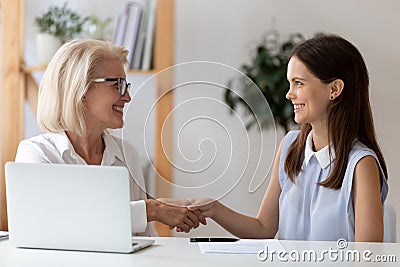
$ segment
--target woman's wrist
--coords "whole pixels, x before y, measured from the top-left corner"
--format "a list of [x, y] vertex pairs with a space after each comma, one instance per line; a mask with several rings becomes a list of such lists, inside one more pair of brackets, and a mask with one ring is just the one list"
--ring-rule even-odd
[[219, 201], [215, 200], [211, 205], [210, 203], [211, 207], [210, 218], [214, 220], [217, 220], [218, 218], [219, 213], [220, 215], [221, 208], [223, 208], [223, 206]]
[[146, 211], [147, 221], [149, 222], [158, 220], [157, 219], [157, 207], [159, 206], [159, 202], [157, 200], [153, 199], [147, 199], [145, 200], [146, 206]]

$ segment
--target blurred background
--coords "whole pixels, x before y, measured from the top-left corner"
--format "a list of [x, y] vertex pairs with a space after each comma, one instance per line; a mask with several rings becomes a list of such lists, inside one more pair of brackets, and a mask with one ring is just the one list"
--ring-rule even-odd
[[[243, 64], [250, 64], [257, 45], [272, 32], [277, 33], [279, 42], [286, 40], [294, 33], [301, 33], [306, 39], [319, 32], [339, 34], [356, 45], [364, 56], [370, 75], [370, 97], [378, 139], [387, 162], [389, 173], [389, 201], [400, 212], [400, 167], [397, 153], [400, 148], [397, 136], [398, 129], [397, 100], [400, 96], [398, 77], [400, 70], [400, 18], [398, 14], [400, 2], [396, 0], [346, 0], [328, 1], [300, 0], [296, 1], [282, 0], [175, 0], [174, 15], [174, 64], [195, 61], [210, 61], [225, 64], [239, 70]], [[212, 195], [212, 191], [218, 192], [227, 191], [220, 201], [238, 211], [252, 216], [256, 215], [269, 180], [269, 169], [276, 145], [286, 133], [282, 127], [263, 129], [261, 134], [255, 127], [245, 130], [238, 122], [238, 117], [231, 115], [227, 106], [201, 103], [173, 113], [172, 136], [177, 136], [185, 122], [200, 109], [205, 108], [226, 125], [232, 126], [230, 134], [233, 140], [250, 140], [234, 148], [238, 155], [227, 165], [237, 175], [238, 183], [232, 188], [225, 190], [224, 185], [211, 186], [201, 193]], [[144, 167], [154, 156], [154, 114], [150, 114], [146, 134], [147, 143], [143, 146], [143, 126], [141, 121], [135, 121], [133, 110], [137, 112], [156, 99], [156, 89], [141, 90], [138, 94], [139, 87], [145, 82], [144, 88], [154, 88], [154, 81], [147, 74], [131, 74], [127, 77], [133, 84], [131, 93], [141, 97], [139, 101], [133, 100], [129, 109], [126, 122], [129, 126], [129, 140], [137, 147], [142, 158]], [[230, 150], [225, 131], [209, 122], [203, 122], [183, 132], [179, 140], [173, 140], [172, 150], [173, 162], [179, 165], [188, 160], [178, 156], [187, 153], [195, 158], [201, 150], [202, 156], [210, 158], [218, 151]], [[105, 27], [103, 38], [112, 41], [117, 24], [118, 15], [124, 10], [127, 1], [123, 0], [69, 0], [68, 5], [81, 14], [87, 16], [94, 15], [104, 21], [110, 17], [109, 23]], [[36, 17], [44, 13], [50, 5], [62, 5], [65, 1], [47, 0], [25, 0], [25, 60], [27, 65], [38, 65], [35, 39], [38, 30], [34, 23]], [[24, 137], [28, 138], [40, 133], [30, 106], [25, 104], [25, 128]], [[194, 236], [207, 235], [230, 235], [209, 220], [209, 225], [193, 231], [188, 235]], [[246, 155], [261, 152], [256, 149], [262, 142], [265, 155], [254, 157], [262, 160], [259, 167], [254, 160], [249, 163], [253, 171], [247, 171], [242, 176], [243, 167], [240, 163], [246, 160]], [[191, 90], [174, 90], [174, 102], [178, 104], [198, 96], [198, 88]], [[224, 103], [224, 89], [207, 87], [202, 95]], [[171, 178], [178, 184], [189, 185], [193, 182], [187, 173], [175, 170]], [[257, 182], [260, 186], [253, 192], [248, 188], [254, 173], [259, 175]], [[202, 67], [197, 70], [207, 77], [215, 77], [213, 68]], [[234, 77], [230, 71], [218, 78], [224, 84]], [[216, 160], [217, 170], [225, 169], [227, 163], [222, 159]], [[90, 30], [86, 27], [80, 37], [90, 36]], [[205, 138], [213, 139], [215, 143], [200, 143]], [[33, 74], [38, 82], [43, 74], [38, 72]], [[173, 190], [171, 196], [179, 197], [180, 193]], [[152, 171], [145, 168], [149, 177], [153, 176]], [[179, 72], [174, 75], [179, 78], [185, 72]], [[188, 236], [185, 234], [172, 233], [178, 236]], [[122, 136], [122, 130], [115, 133]], [[153, 186], [150, 180], [149, 187]]]

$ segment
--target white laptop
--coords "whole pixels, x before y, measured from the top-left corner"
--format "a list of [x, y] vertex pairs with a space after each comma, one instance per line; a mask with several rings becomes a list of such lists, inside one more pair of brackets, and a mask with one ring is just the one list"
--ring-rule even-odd
[[131, 226], [129, 177], [128, 170], [124, 167], [87, 166], [79, 165], [41, 164], [8, 162], [5, 166], [7, 203], [10, 242], [17, 247], [107, 252], [130, 253], [151, 245], [155, 240], [141, 239], [132, 239]]

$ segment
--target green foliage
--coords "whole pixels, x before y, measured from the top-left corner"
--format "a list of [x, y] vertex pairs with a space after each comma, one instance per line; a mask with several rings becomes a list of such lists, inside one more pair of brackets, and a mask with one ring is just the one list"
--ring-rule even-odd
[[113, 18], [109, 17], [103, 19], [98, 17], [94, 15], [92, 15], [88, 17], [88, 26], [86, 34], [91, 38], [96, 39], [102, 40], [106, 40], [108, 35], [109, 35], [109, 31], [107, 31], [107, 28], [112, 20], [112, 19]]
[[69, 8], [66, 1], [62, 7], [50, 6], [48, 10], [41, 16], [35, 17], [35, 23], [41, 33], [47, 33], [53, 35], [58, 38], [63, 42], [72, 39], [77, 35], [82, 32], [83, 24], [90, 18], [81, 16]]
[[108, 17], [103, 20], [100, 18], [94, 15], [90, 16], [89, 15], [89, 20], [92, 25], [95, 25], [103, 30], [106, 28], [111, 21], [113, 19], [110, 17]]
[[[271, 32], [257, 47], [254, 56], [249, 64], [243, 64], [240, 69], [247, 77], [242, 77], [228, 82], [228, 89], [235, 82], [239, 83], [242, 98], [230, 90], [226, 90], [225, 95], [225, 101], [233, 110], [237, 109], [239, 105], [244, 107], [252, 118], [246, 127], [249, 128], [257, 122], [256, 117], [261, 119], [261, 128], [267, 128], [273, 125], [271, 120], [269, 114], [257, 114], [257, 110], [260, 110], [260, 107], [249, 106], [247, 99], [251, 99], [254, 94], [254, 84], [258, 87], [269, 104], [275, 123], [283, 127], [286, 132], [289, 130], [289, 126], [294, 123], [292, 103], [286, 99], [286, 94], [289, 88], [289, 84], [286, 77], [288, 58], [293, 47], [305, 39], [300, 33], [290, 35], [288, 40], [280, 43], [279, 36], [276, 32]], [[265, 102], [259, 101], [259, 105], [265, 105]], [[251, 84], [248, 79], [255, 83]]]

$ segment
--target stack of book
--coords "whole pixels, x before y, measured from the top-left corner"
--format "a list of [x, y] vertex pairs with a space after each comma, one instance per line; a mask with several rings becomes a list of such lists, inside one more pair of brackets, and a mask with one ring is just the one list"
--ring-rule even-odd
[[118, 18], [116, 30], [114, 35], [113, 42], [115, 45], [124, 46], [129, 51], [128, 55], [129, 69], [140, 69], [145, 71], [151, 69], [153, 65], [153, 58], [154, 38], [156, 21], [157, 5], [157, 0], [138, 0], [136, 1], [129, 1], [126, 5], [124, 12], [119, 15]]

